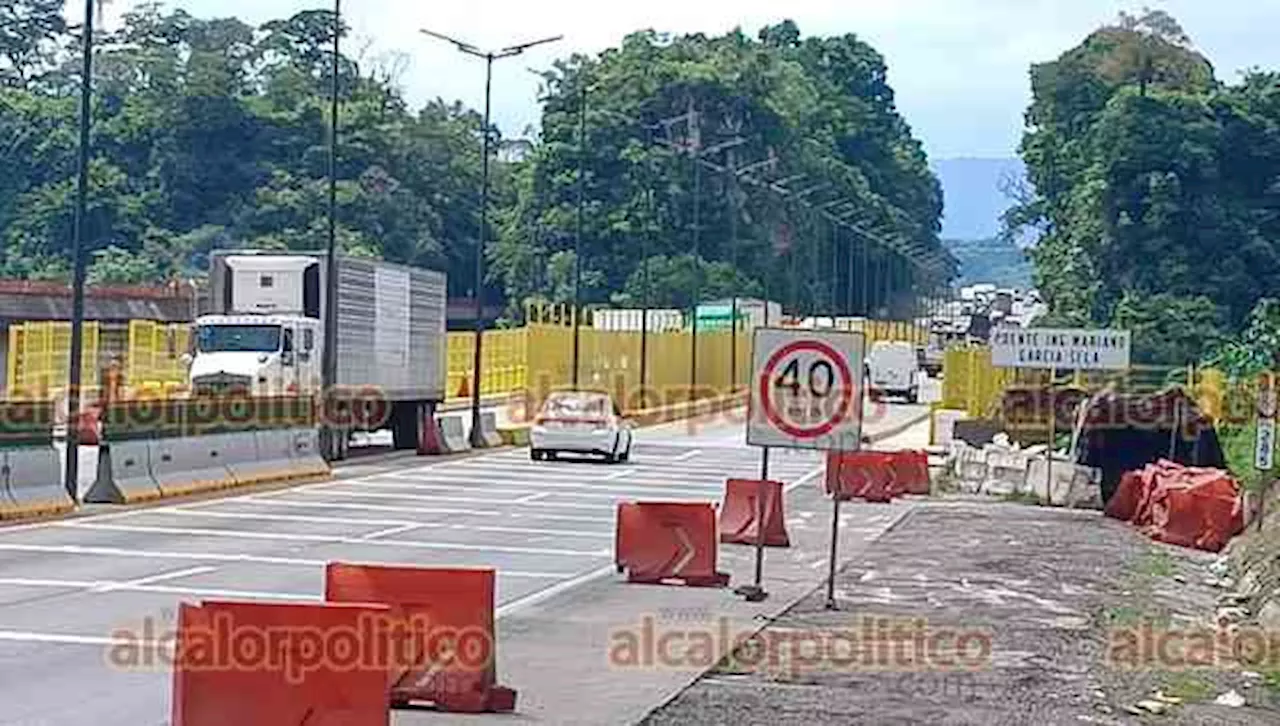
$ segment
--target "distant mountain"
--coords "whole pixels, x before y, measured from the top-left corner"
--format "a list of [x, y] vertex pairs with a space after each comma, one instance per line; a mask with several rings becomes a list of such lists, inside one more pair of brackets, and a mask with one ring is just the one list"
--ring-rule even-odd
[[943, 237], [949, 239], [972, 240], [985, 240], [996, 236], [1000, 229], [1000, 215], [1013, 204], [1001, 190], [1005, 178], [1021, 179], [1026, 173], [1021, 160], [1014, 158], [951, 158], [934, 160], [933, 168], [941, 183], [944, 195]]
[[1032, 286], [1032, 266], [1022, 250], [1015, 245], [995, 237], [975, 240], [944, 239], [944, 243], [960, 263], [960, 286], [979, 283], [991, 283], [1001, 287], [1027, 289]]

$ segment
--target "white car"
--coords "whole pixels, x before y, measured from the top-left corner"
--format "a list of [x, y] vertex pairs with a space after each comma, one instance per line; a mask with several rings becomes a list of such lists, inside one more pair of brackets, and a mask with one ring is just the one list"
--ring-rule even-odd
[[608, 394], [580, 391], [553, 392], [545, 402], [530, 431], [530, 455], [533, 460], [552, 459], [560, 452], [604, 456], [610, 463], [627, 461], [631, 452], [632, 436], [629, 423], [623, 418], [616, 404]]

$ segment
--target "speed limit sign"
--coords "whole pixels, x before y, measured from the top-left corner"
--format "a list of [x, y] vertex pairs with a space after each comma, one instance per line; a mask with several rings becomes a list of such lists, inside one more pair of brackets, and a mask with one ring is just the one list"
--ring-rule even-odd
[[861, 392], [863, 377], [864, 338], [861, 333], [783, 328], [756, 328], [753, 340], [753, 364], [747, 424], [747, 443], [756, 446], [850, 451], [859, 449], [862, 418]]

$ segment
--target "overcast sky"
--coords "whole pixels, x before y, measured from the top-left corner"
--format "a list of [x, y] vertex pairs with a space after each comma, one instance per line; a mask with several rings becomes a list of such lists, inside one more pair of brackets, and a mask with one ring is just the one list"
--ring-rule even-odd
[[[459, 2], [425, 2], [421, 0], [344, 0], [344, 11], [355, 32], [351, 50], [363, 48], [367, 59], [388, 58], [401, 53], [407, 64], [401, 83], [410, 101], [416, 104], [437, 96], [483, 108], [483, 62], [417, 33], [422, 26], [485, 47], [497, 48], [551, 35], [564, 34], [564, 40], [494, 64], [493, 119], [509, 136], [538, 121], [537, 80], [526, 68], [544, 68], [557, 57], [576, 52], [596, 52], [618, 43], [625, 34], [640, 29], [718, 34], [739, 26], [753, 35], [761, 27], [790, 17], [806, 36], [855, 33], [885, 55], [900, 109], [933, 158], [1014, 156], [1028, 99], [1028, 65], [1053, 58], [1123, 10], [1137, 11], [1143, 4], [1102, 0], [738, 0], [731, 2], [690, 2], [686, 0], [644, 0], [606, 4], [577, 0], [475, 0]], [[1170, 11], [1215, 64], [1220, 79], [1235, 80], [1240, 69], [1255, 66], [1280, 69], [1280, 3], [1275, 0], [1153, 0], [1147, 4]], [[235, 16], [254, 24], [331, 4], [301, 0], [168, 0], [165, 4], [201, 17]], [[109, 0], [108, 23], [139, 0]]]

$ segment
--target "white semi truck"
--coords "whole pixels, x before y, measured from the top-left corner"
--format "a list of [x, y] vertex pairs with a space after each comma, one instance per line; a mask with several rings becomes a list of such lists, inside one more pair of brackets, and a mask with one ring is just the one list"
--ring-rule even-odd
[[[236, 388], [258, 395], [315, 395], [321, 393], [327, 263], [324, 253], [245, 251], [215, 251], [210, 257], [210, 313], [197, 318], [189, 376], [192, 392], [206, 392]], [[418, 440], [421, 423], [444, 400], [446, 380], [446, 276], [442, 273], [362, 258], [338, 256], [336, 386], [359, 401], [375, 402], [377, 427], [391, 429], [395, 449], [413, 448]], [[347, 455], [347, 435], [339, 435], [330, 455], [339, 460]], [[368, 412], [355, 416], [356, 420], [368, 420]]]

